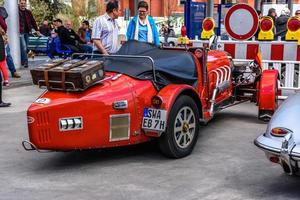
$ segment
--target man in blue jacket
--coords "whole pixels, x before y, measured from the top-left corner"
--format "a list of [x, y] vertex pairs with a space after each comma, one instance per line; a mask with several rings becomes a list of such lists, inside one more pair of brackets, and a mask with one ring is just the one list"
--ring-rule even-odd
[[128, 27], [126, 37], [127, 35], [127, 40], [136, 40], [141, 42], [145, 42], [155, 44], [156, 46], [160, 46], [159, 34], [158, 33], [157, 27], [154, 20], [151, 16], [148, 15], [148, 7], [149, 9], [148, 3], [144, 1], [140, 1], [138, 5], [138, 16], [135, 16], [130, 22]]

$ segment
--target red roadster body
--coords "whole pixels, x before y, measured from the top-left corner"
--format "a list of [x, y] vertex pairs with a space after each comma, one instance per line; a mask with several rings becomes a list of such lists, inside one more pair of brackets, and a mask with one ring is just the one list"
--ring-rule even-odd
[[177, 158], [189, 155], [192, 151], [197, 139], [201, 123], [206, 123], [213, 118], [215, 113], [227, 107], [241, 102], [250, 101], [257, 103], [259, 107], [259, 115], [264, 119], [270, 116], [276, 108], [277, 76], [277, 70], [267, 70], [263, 72], [258, 64], [253, 64], [245, 66], [234, 66], [229, 55], [225, 52], [200, 48], [185, 49], [181, 48], [165, 49], [161, 50], [144, 43], [128, 42], [123, 45], [118, 55], [99, 58], [105, 60], [106, 77], [98, 84], [82, 92], [72, 92], [47, 90], [28, 108], [29, 141], [23, 141], [23, 147], [28, 150], [45, 150], [64, 151], [102, 148], [131, 145], [149, 141], [154, 138], [158, 138], [161, 151], [167, 156]]

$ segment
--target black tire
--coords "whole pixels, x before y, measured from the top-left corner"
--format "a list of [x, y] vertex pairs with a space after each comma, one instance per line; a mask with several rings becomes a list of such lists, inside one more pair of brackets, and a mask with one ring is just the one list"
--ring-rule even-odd
[[175, 47], [175, 43], [173, 42], [169, 42], [169, 46], [171, 47]]
[[[166, 132], [159, 138], [159, 147], [161, 151], [165, 156], [173, 158], [181, 158], [187, 156], [192, 152], [195, 145], [197, 141], [199, 132], [199, 111], [197, 106], [193, 99], [189, 96], [183, 95], [178, 98], [175, 102], [169, 114], [168, 120], [168, 124]], [[175, 126], [177, 126], [178, 131], [175, 131]], [[188, 119], [182, 119], [186, 117]]]

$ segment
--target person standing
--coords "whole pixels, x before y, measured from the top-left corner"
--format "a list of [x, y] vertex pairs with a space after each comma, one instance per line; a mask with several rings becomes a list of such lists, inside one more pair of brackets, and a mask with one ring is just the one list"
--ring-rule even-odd
[[20, 0], [19, 3], [19, 26], [20, 36], [21, 56], [21, 63], [24, 68], [28, 68], [28, 61], [27, 52], [28, 48], [29, 34], [34, 28], [38, 35], [40, 35], [36, 22], [33, 16], [31, 11], [26, 8], [26, 5], [27, 1], [25, 0]]
[[[11, 76], [14, 78], [19, 78], [21, 77], [16, 71], [15, 65], [14, 64], [13, 59], [10, 52], [10, 48], [8, 42], [8, 38], [6, 37], [4, 37], [4, 41], [6, 54], [6, 63], [8, 68], [11, 73]], [[5, 21], [8, 16], [8, 14], [6, 10], [3, 6], [0, 6], [0, 16], [2, 16], [4, 20]]]
[[112, 54], [117, 52], [119, 48], [118, 39], [119, 28], [118, 24], [116, 20], [119, 16], [121, 12], [120, 9], [119, 4], [117, 0], [112, 0], [107, 3], [106, 9], [106, 13], [103, 15], [98, 17], [95, 21], [93, 26], [92, 35], [92, 39], [95, 45], [94, 52], [106, 55]]
[[147, 2], [145, 1], [140, 1], [138, 4], [138, 16], [135, 16], [130, 22], [127, 30], [127, 34], [126, 35], [128, 40], [134, 40], [155, 44], [156, 46], [160, 46], [159, 34], [158, 33], [157, 27], [154, 20], [151, 16], [148, 15], [148, 11], [149, 7]]
[[285, 40], [285, 36], [287, 32], [287, 23], [290, 16], [290, 10], [287, 8], [283, 8], [281, 12], [281, 15], [277, 18], [275, 22], [276, 32], [276, 37], [280, 36], [282, 40]]
[[5, 21], [3, 17], [1, 15], [0, 18], [0, 55], [0, 107], [8, 107], [12, 104], [3, 102], [2, 97], [2, 74], [4, 79], [3, 85], [6, 86], [8, 86], [8, 76], [6, 68], [5, 48], [4, 39], [3, 40], [3, 35], [5, 35], [7, 30], [7, 26]]
[[268, 11], [268, 15], [266, 15], [272, 18], [274, 23], [275, 23], [277, 16], [277, 14], [275, 8], [270, 8]]
[[273, 30], [274, 36], [276, 33], [275, 23], [277, 16], [277, 14], [275, 8], [270, 8], [268, 11], [268, 15], [267, 16], [271, 17], [273, 21], [274, 26]]
[[160, 32], [160, 35], [164, 37], [164, 45], [167, 45], [168, 43], [168, 31], [169, 33], [168, 27], [164, 24], [162, 24], [162, 26], [159, 32]]

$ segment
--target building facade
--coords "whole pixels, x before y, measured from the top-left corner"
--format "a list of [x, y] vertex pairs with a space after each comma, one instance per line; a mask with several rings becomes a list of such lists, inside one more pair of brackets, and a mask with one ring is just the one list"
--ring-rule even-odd
[[[151, 15], [155, 17], [164, 17], [179, 13], [183, 14], [184, 10], [184, 1], [186, 0], [146, 0], [149, 4], [149, 10]], [[121, 6], [121, 10], [124, 11], [125, 8], [129, 8], [131, 12], [131, 16], [136, 14], [137, 4], [139, 0], [121, 0], [120, 2]], [[216, 4], [235, 3], [245, 3], [254, 6], [254, 4], [255, 0], [214, 0], [214, 3]], [[284, 4], [288, 2], [285, 0], [262, 0], [262, 3], [275, 4]], [[105, 11], [105, 4], [110, 0], [99, 0], [99, 9], [100, 13], [104, 13]], [[207, 2], [207, 0], [192, 0], [195, 2]], [[294, 5], [295, 4], [300, 4], [300, 0], [293, 0]]]

